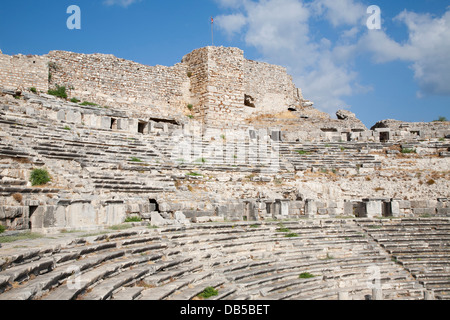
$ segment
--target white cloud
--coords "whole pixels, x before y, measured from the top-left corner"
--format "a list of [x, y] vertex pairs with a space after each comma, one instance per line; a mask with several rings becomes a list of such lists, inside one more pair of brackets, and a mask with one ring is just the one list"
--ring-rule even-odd
[[143, 0], [106, 0], [102, 3], [109, 6], [118, 5], [126, 8], [127, 7], [134, 3], [142, 1]]
[[[256, 48], [264, 61], [285, 66], [292, 75], [297, 86], [301, 88], [306, 98], [316, 101], [316, 107], [332, 114], [338, 109], [346, 107], [345, 97], [369, 91], [371, 87], [359, 83], [359, 75], [354, 69], [353, 62], [357, 56], [363, 54], [372, 58], [375, 63], [384, 63], [394, 61], [408, 62], [420, 89], [416, 96], [423, 97], [430, 95], [450, 95], [450, 8], [440, 17], [403, 11], [394, 20], [407, 26], [408, 41], [398, 42], [389, 36], [386, 30], [367, 30], [366, 23], [368, 17], [366, 4], [358, 0], [317, 0], [313, 1], [301, 0], [215, 0], [232, 13], [217, 17], [218, 27], [230, 37], [236, 35], [244, 39], [246, 44]], [[331, 40], [324, 37], [317, 28], [316, 22], [323, 19], [328, 22], [335, 32], [336, 40]]]
[[[330, 1], [324, 1], [322, 6], [314, 8], [308, 3], [298, 0], [274, 0], [242, 1], [222, 0], [228, 4], [232, 1], [235, 6], [235, 12], [229, 15], [225, 15], [218, 19], [218, 26], [228, 35], [239, 33], [244, 38], [247, 45], [257, 48], [265, 61], [285, 66], [292, 75], [297, 86], [301, 88], [306, 98], [313, 100], [318, 108], [327, 112], [332, 113], [347, 106], [342, 98], [359, 92], [363, 86], [356, 83], [357, 73], [351, 70], [346, 60], [351, 51], [346, 52], [345, 47], [340, 46], [338, 51], [336, 44], [325, 38], [314, 39], [316, 30], [311, 30], [311, 19], [319, 17], [316, 15], [333, 16], [337, 12], [350, 23], [361, 19], [360, 13], [351, 12], [346, 15], [344, 7], [335, 6]], [[355, 37], [358, 30], [351, 30], [346, 34], [347, 38]], [[346, 6], [353, 1], [345, 1]], [[233, 25], [233, 21], [240, 22]]]
[[223, 15], [217, 16], [214, 20], [214, 22], [218, 25], [220, 29], [226, 33], [228, 37], [231, 37], [237, 33], [240, 33], [242, 29], [247, 23], [247, 18], [243, 15], [239, 13], [237, 14]]
[[361, 38], [358, 45], [359, 50], [363, 50], [372, 54], [374, 61], [381, 63], [399, 60], [411, 63], [410, 66], [414, 73], [414, 77], [422, 91], [417, 95], [421, 97], [428, 95], [450, 95], [450, 8], [448, 8], [446, 13], [439, 17], [434, 17], [428, 14], [420, 14], [404, 11], [394, 19], [405, 24], [408, 30], [409, 38], [403, 43], [399, 43], [392, 39], [383, 31], [371, 31]]
[[365, 23], [367, 18], [366, 14], [367, 6], [364, 5], [353, 0], [316, 0], [318, 1], [313, 1], [310, 5], [317, 15], [325, 15], [326, 19], [335, 27], [345, 25], [349, 25], [351, 26]]

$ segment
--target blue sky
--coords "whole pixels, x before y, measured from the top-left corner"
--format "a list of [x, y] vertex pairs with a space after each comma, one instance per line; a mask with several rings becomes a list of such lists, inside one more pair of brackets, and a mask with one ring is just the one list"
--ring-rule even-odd
[[[147, 0], [16, 0], [2, 2], [0, 9], [0, 49], [6, 54], [45, 54], [52, 50], [64, 50], [85, 53], [106, 53], [149, 65], [172, 65], [179, 62], [184, 55], [199, 47], [211, 45], [210, 16], [214, 17], [214, 45], [239, 47], [244, 50], [246, 58], [285, 66], [306, 98], [315, 102], [315, 107], [333, 115], [337, 109], [349, 109], [369, 127], [382, 119], [395, 119], [407, 121], [432, 121], [443, 115], [450, 119], [450, 28], [450, 1], [434, 0], [387, 1], [343, 0], [218, 0], [165, 1]], [[69, 5], [78, 5], [81, 10], [81, 30], [69, 30], [65, 24], [70, 15], [66, 12]], [[370, 16], [366, 9], [371, 5], [377, 5], [381, 10], [381, 30], [369, 30], [365, 23]]]

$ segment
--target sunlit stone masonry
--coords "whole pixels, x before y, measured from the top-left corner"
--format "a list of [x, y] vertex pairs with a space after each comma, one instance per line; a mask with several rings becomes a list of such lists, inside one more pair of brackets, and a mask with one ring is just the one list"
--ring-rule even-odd
[[[9, 56], [0, 53], [0, 233], [0, 299], [196, 299], [207, 286], [216, 288], [220, 299], [447, 299], [449, 290], [448, 259], [450, 203], [450, 124], [447, 120], [428, 123], [409, 123], [396, 120], [382, 120], [369, 129], [354, 114], [343, 107], [333, 117], [318, 110], [295, 85], [284, 67], [246, 59], [239, 48], [204, 47], [187, 54], [174, 66], [148, 66], [109, 55], [54, 51], [42, 56]], [[82, 274], [81, 286], [72, 286], [72, 274]], [[8, 242], [19, 236], [26, 239]]]

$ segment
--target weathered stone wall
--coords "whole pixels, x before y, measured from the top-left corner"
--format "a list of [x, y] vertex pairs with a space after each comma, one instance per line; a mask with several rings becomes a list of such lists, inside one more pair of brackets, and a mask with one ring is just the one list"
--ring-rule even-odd
[[250, 60], [246, 60], [244, 74], [245, 83], [244, 84], [245, 94], [251, 97], [254, 101], [255, 109], [247, 108], [247, 112], [262, 114], [274, 114], [286, 111], [291, 107], [300, 105], [301, 94], [295, 86], [290, 75], [288, 75], [285, 68], [280, 66]]
[[[293, 110], [300, 110], [315, 119], [320, 116], [315, 113], [308, 113], [302, 105], [303, 98], [300, 90], [295, 87], [291, 77], [283, 67], [245, 59], [243, 51], [237, 48], [221, 47], [204, 47], [187, 54], [180, 63], [172, 67], [158, 66], [147, 66], [110, 55], [100, 54], [83, 54], [61, 51], [53, 51], [43, 57], [12, 57], [0, 55], [2, 61], [1, 68], [8, 76], [3, 78], [0, 83], [4, 87], [33, 86], [40, 90], [46, 91], [48, 87], [65, 86], [70, 97], [75, 97], [83, 101], [92, 102], [104, 107], [126, 110], [129, 116], [145, 121], [152, 117], [172, 117], [186, 120], [186, 116], [190, 114], [206, 126], [229, 129], [248, 127], [248, 119], [257, 116], [270, 114], [274, 115]], [[188, 109], [188, 104], [192, 104], [192, 108]], [[274, 126], [268, 122], [269, 127]]]
[[229, 126], [236, 125], [242, 123], [244, 117], [243, 113], [244, 109], [244, 69], [245, 61], [243, 51], [237, 48], [209, 47], [209, 57], [208, 61], [209, 75], [208, 87], [209, 95], [209, 104], [205, 118], [206, 123], [218, 125]]
[[371, 129], [375, 132], [375, 135], [380, 136], [380, 140], [389, 140], [393, 141], [406, 140], [415, 140], [439, 138], [443, 138], [450, 135], [450, 121], [440, 121], [425, 123], [427, 122], [406, 122], [388, 119], [377, 122]]
[[21, 55], [11, 56], [5, 55], [0, 53], [0, 86], [6, 89], [21, 90], [33, 87], [40, 91], [46, 92], [48, 89], [48, 63], [47, 58], [40, 56], [27, 56]]
[[184, 57], [182, 61], [188, 65], [188, 71], [191, 76], [191, 88], [194, 116], [202, 120], [209, 125], [224, 127], [235, 127], [243, 124], [243, 120], [247, 118], [252, 114], [274, 114], [287, 111], [290, 106], [300, 106], [300, 94], [292, 81], [292, 77], [288, 75], [285, 68], [277, 66], [245, 59], [243, 51], [237, 48], [213, 47], [206, 47], [194, 51]]
[[208, 89], [207, 91], [208, 83], [208, 48], [201, 48], [190, 53], [183, 57], [182, 61], [187, 67], [187, 73], [190, 78], [190, 83], [191, 103], [193, 107], [192, 112], [196, 119], [204, 119], [205, 109], [208, 104]]
[[156, 66], [148, 66], [127, 60], [118, 58], [112, 55], [94, 54], [89, 55], [59, 51], [53, 51], [48, 54], [50, 62], [51, 86], [63, 85], [70, 89], [70, 95], [85, 101], [94, 102], [103, 106], [133, 108], [139, 107], [139, 105], [147, 107], [142, 110], [152, 112], [161, 115], [175, 114], [185, 108], [189, 99], [190, 80], [187, 74], [186, 65], [177, 63], [174, 67]]
[[183, 62], [187, 64], [189, 72], [192, 72], [191, 89], [193, 96], [195, 116], [200, 118], [204, 122], [210, 125], [217, 126], [231, 127], [240, 124], [244, 118], [244, 70], [245, 62], [243, 51], [237, 48], [213, 47], [206, 47], [194, 51], [184, 57]]
[[[245, 59], [243, 51], [237, 48], [219, 47], [205, 47], [193, 51], [184, 57], [181, 63], [171, 67], [159, 66], [148, 66], [106, 54], [83, 54], [61, 51], [51, 51], [47, 56], [16, 56], [12, 57], [0, 54], [0, 86], [13, 89], [35, 87], [42, 92], [57, 86], [65, 86], [70, 97], [75, 97], [81, 100], [96, 103], [103, 107], [122, 108], [133, 112], [137, 115], [149, 113], [161, 116], [177, 116], [182, 117], [191, 112], [196, 120], [200, 120], [209, 126], [230, 128], [242, 126], [250, 114], [274, 114], [285, 111], [291, 106], [300, 104], [300, 96], [285, 68], [277, 66]], [[188, 104], [194, 105], [191, 111], [186, 108]]]

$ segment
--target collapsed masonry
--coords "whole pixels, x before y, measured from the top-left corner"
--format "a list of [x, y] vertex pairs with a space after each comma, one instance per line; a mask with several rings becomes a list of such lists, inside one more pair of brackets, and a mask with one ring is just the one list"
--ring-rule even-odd
[[[305, 99], [284, 68], [245, 59], [242, 51], [236, 48], [208, 47], [193, 51], [174, 67], [146, 66], [109, 55], [95, 54], [91, 55], [54, 51], [44, 56], [9, 56], [0, 54], [0, 140], [0, 223], [11, 229], [29, 229], [45, 231], [95, 228], [122, 223], [128, 216], [137, 216], [159, 224], [221, 220], [257, 220], [273, 218], [357, 216], [361, 217], [450, 215], [449, 121], [419, 124], [388, 121], [377, 123], [370, 131], [350, 112], [341, 109], [334, 119], [312, 107], [313, 103]], [[53, 180], [45, 186], [31, 187], [29, 178], [32, 168], [47, 168]], [[46, 94], [47, 89], [65, 85], [68, 96], [86, 104], [75, 103]]]

